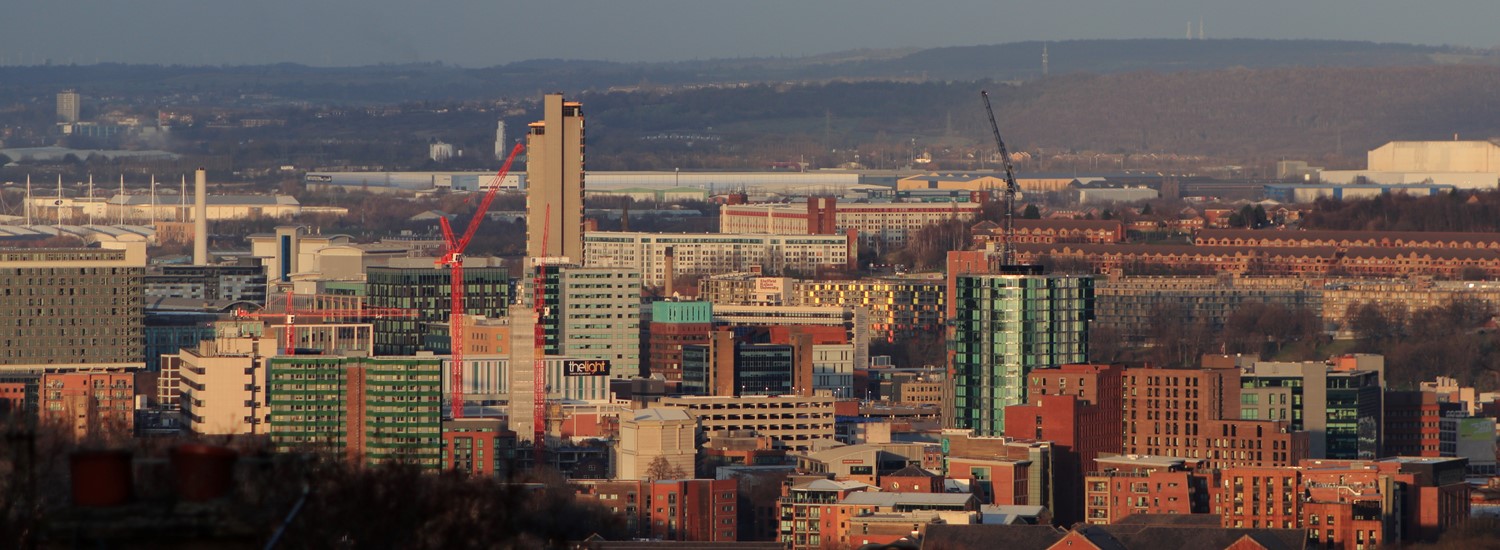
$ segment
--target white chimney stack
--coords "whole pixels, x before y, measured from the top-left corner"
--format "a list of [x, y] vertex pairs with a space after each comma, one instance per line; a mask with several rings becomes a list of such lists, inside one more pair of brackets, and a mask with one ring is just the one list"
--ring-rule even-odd
[[206, 172], [202, 167], [195, 172], [194, 222], [194, 266], [204, 266], [208, 264], [208, 244], [206, 192]]

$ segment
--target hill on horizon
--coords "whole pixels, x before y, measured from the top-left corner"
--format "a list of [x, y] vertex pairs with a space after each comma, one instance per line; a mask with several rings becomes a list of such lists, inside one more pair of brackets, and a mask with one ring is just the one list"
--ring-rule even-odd
[[0, 67], [0, 100], [20, 100], [49, 94], [55, 89], [74, 88], [98, 95], [235, 92], [270, 94], [296, 101], [347, 103], [385, 103], [406, 101], [484, 99], [511, 96], [539, 96], [542, 92], [563, 90], [572, 93], [596, 90], [852, 80], [973, 80], [1020, 81], [1041, 77], [1041, 48], [1047, 47], [1050, 75], [1097, 74], [1148, 71], [1168, 73], [1236, 68], [1427, 66], [1461, 63], [1500, 65], [1500, 53], [1449, 47], [1348, 41], [1237, 39], [1123, 39], [1012, 43], [926, 49], [856, 50], [793, 58], [756, 58], [640, 63], [575, 60], [531, 60], [484, 68], [464, 68], [432, 63], [325, 68], [291, 64], [233, 66], [129, 65], [115, 64]]

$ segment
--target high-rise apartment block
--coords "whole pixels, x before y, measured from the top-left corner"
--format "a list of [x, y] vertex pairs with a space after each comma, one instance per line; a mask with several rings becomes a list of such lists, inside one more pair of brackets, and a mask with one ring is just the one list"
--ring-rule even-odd
[[1093, 279], [1085, 276], [1043, 275], [1036, 266], [1008, 267], [1009, 273], [990, 275], [965, 275], [957, 279], [957, 292], [953, 298], [957, 312], [952, 327], [952, 369], [955, 374], [955, 398], [951, 405], [953, 427], [973, 430], [975, 435], [991, 436], [1004, 434], [1004, 407], [1026, 403], [1027, 376], [1033, 370], [1086, 361], [1088, 325], [1093, 309]]
[[144, 247], [123, 249], [0, 249], [0, 369], [29, 371], [107, 367], [143, 368], [143, 307], [142, 284], [146, 262]]
[[80, 120], [81, 110], [81, 96], [76, 90], [65, 90], [57, 94], [56, 99], [56, 113], [58, 122], [63, 123], [75, 123]]
[[580, 103], [565, 101], [561, 94], [545, 94], [543, 102], [543, 120], [529, 124], [527, 139], [527, 257], [565, 257], [580, 263], [584, 261], [583, 230], [585, 151], [584, 119]]
[[301, 355], [269, 359], [268, 393], [271, 442], [279, 450], [317, 449], [345, 454], [350, 460], [374, 464], [394, 459], [406, 460], [431, 469], [440, 468], [442, 458], [442, 359], [436, 356], [398, 357], [377, 357]]

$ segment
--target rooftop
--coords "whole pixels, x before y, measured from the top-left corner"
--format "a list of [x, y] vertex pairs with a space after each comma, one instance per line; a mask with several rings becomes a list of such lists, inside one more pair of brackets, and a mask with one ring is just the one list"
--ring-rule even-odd
[[840, 504], [863, 506], [881, 506], [885, 507], [906, 506], [930, 506], [963, 507], [975, 498], [971, 493], [919, 493], [897, 492], [875, 492], [865, 491], [852, 493], [841, 500]]

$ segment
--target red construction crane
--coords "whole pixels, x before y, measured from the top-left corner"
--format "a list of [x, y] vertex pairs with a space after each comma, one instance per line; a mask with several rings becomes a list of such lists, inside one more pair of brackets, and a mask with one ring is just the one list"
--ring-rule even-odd
[[[294, 293], [289, 291], [285, 295], [285, 306], [282, 312], [263, 310], [254, 313], [244, 309], [237, 309], [234, 314], [236, 318], [279, 319], [284, 319], [283, 335], [284, 339], [284, 351], [286, 355], [294, 355], [296, 346], [296, 320], [298, 316], [311, 317], [361, 320], [400, 317], [417, 317], [416, 311], [404, 309], [365, 307], [356, 297], [311, 295], [314, 302], [312, 309], [298, 310], [294, 304]], [[317, 308], [317, 302], [324, 300], [335, 303], [346, 302], [353, 299], [353, 306]]]
[[439, 218], [447, 251], [434, 262], [437, 267], [447, 267], [451, 269], [451, 308], [449, 320], [452, 369], [451, 382], [451, 403], [452, 419], [464, 418], [463, 385], [463, 352], [465, 345], [464, 325], [466, 313], [464, 294], [463, 254], [478, 228], [517, 155], [523, 150], [523, 145], [518, 143], [513, 149], [499, 171], [491, 188], [484, 196], [461, 238], [456, 238], [446, 217]]
[[[534, 460], [533, 464], [538, 467], [542, 465], [545, 455], [544, 445], [546, 422], [545, 345], [544, 319], [547, 313], [545, 300], [546, 276], [546, 263], [542, 257], [536, 257], [536, 273], [533, 286], [535, 323], [534, 328], [533, 403], [534, 438], [533, 442]], [[550, 204], [544, 212], [543, 234], [541, 242], [541, 253], [546, 255], [550, 233]]]

